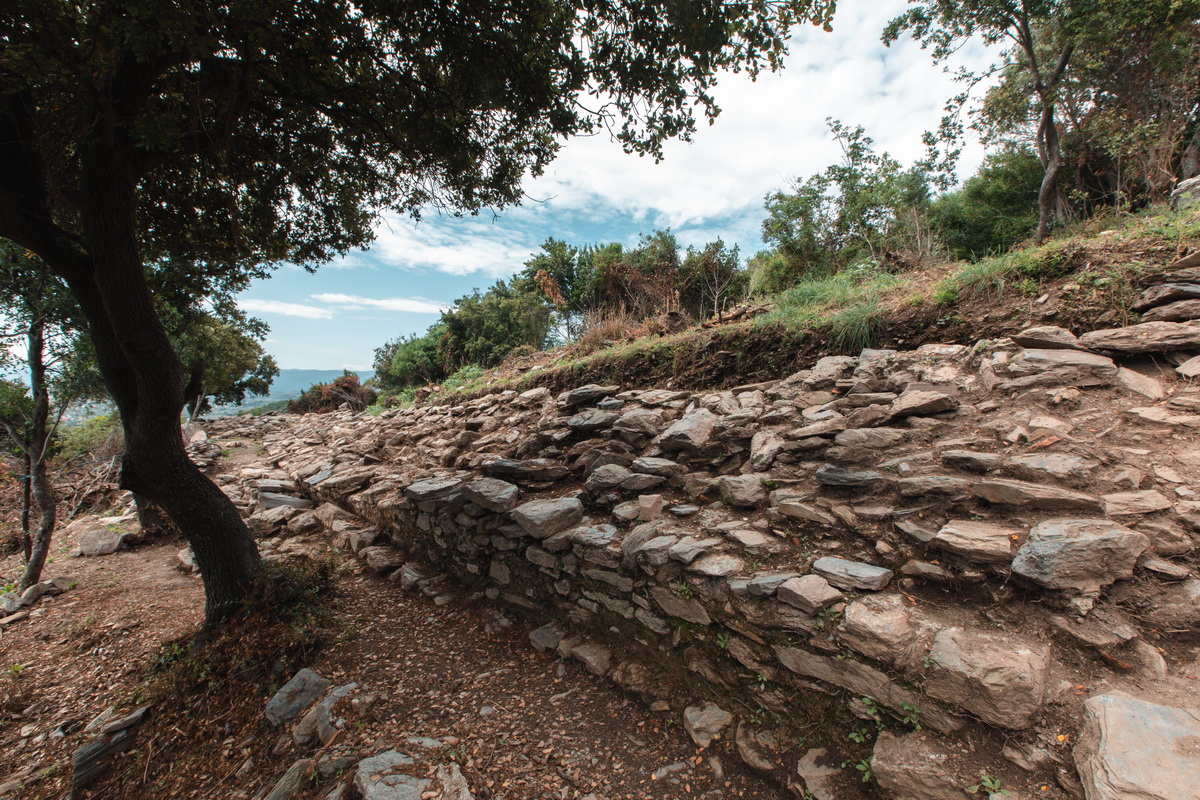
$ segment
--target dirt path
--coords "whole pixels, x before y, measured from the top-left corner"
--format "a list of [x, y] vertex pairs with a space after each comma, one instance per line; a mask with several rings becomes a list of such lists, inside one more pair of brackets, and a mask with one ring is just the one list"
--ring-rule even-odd
[[[334, 613], [345, 633], [311, 660], [310, 667], [340, 683], [358, 682], [362, 701], [348, 707], [338, 744], [366, 757], [415, 735], [437, 738], [446, 745], [440, 757], [458, 761], [477, 798], [576, 798], [777, 797], [779, 792], [745, 771], [728, 741], [698, 752], [679, 723], [682, 708], [654, 712], [622, 695], [611, 684], [529, 646], [526, 629], [483, 605], [442, 604], [365, 574], [349, 574], [338, 587]], [[173, 567], [180, 542], [163, 543], [93, 559], [69, 558], [74, 542], [59, 540], [45, 577], [68, 577], [76, 586], [58, 597], [42, 598], [31, 617], [0, 632], [0, 665], [5, 671], [0, 701], [0, 786], [0, 798], [66, 798], [71, 755], [88, 737], [82, 727], [112, 704], [131, 707], [161, 645], [196, 629], [202, 617], [201, 584]], [[296, 757], [262, 721], [266, 695], [249, 693], [232, 713], [210, 720], [199, 708], [194, 724], [162, 730], [152, 718], [144, 725], [136, 748], [119, 762], [120, 786], [107, 782], [85, 796], [112, 798], [187, 797], [254, 797], [274, 783]], [[0, 577], [8, 583], [19, 573], [16, 556], [0, 561]], [[297, 797], [324, 798], [328, 783]]]

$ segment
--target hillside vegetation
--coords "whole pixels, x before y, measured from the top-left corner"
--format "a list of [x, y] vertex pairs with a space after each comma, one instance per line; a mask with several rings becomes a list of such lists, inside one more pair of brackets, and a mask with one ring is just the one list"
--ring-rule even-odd
[[825, 354], [856, 353], [866, 347], [896, 346], [910, 348], [930, 341], [972, 343], [980, 339], [999, 338], [1033, 324], [1057, 324], [1080, 332], [1136, 322], [1137, 314], [1129, 307], [1148, 279], [1182, 252], [1200, 247], [1200, 209], [1175, 211], [1158, 204], [1135, 214], [1105, 214], [1066, 228], [1042, 245], [1027, 243], [999, 256], [929, 265], [893, 273], [873, 265], [848, 268], [829, 275], [802, 279], [751, 310], [759, 313], [736, 320], [712, 320], [670, 334], [659, 320], [610, 322], [594, 329], [576, 342], [540, 352], [520, 351], [490, 371], [469, 367], [430, 387], [382, 397], [381, 405], [456, 392], [465, 397], [501, 386], [521, 390], [543, 385], [557, 390], [589, 382], [669, 385], [676, 388], [722, 388], [769, 379]]

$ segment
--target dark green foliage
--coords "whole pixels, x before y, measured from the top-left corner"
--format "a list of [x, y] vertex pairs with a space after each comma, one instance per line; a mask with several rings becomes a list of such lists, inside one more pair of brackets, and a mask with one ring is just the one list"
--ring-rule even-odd
[[1027, 149], [1009, 148], [986, 158], [976, 175], [966, 181], [960, 189], [940, 197], [930, 206], [929, 215], [934, 230], [956, 259], [975, 259], [1006, 250], [1019, 240], [1028, 236], [1037, 222], [1037, 196], [1044, 172], [1037, 157]]
[[475, 292], [458, 300], [454, 309], [443, 313], [440, 325], [445, 329], [439, 342], [443, 366], [448, 373], [468, 365], [490, 367], [498, 365], [511, 350], [524, 344], [541, 349], [549, 332], [551, 308], [538, 295], [519, 286], [519, 282], [498, 282], [485, 293]]
[[680, 301], [683, 310], [694, 318], [703, 319], [713, 316], [720, 316], [733, 301], [744, 296], [748, 288], [749, 274], [742, 266], [738, 247], [729, 248], [719, 239], [700, 249], [689, 247], [680, 267], [682, 290]]
[[768, 215], [762, 226], [764, 241], [773, 247], [774, 253], [758, 254], [751, 269], [762, 276], [751, 279], [756, 291], [775, 292], [794, 284], [803, 276], [820, 276], [834, 273], [848, 265], [867, 260], [892, 266], [916, 265], [931, 255], [934, 247], [925, 215], [931, 197], [925, 173], [919, 165], [906, 170], [886, 153], [875, 153], [873, 142], [861, 126], [850, 127], [829, 118], [829, 129], [842, 148], [844, 160], [804, 180], [795, 180], [789, 191], [772, 192], [763, 202]]
[[398, 338], [376, 349], [374, 365], [376, 383], [383, 389], [393, 390], [439, 382], [446, 377], [445, 365], [442, 359], [440, 344], [445, 332], [445, 326], [440, 322], [430, 328], [424, 336], [413, 335]]
[[287, 260], [311, 267], [368, 242], [384, 210], [416, 214], [431, 207], [470, 212], [519, 202], [525, 176], [540, 173], [570, 136], [611, 129], [627, 150], [659, 157], [666, 139], [690, 137], [697, 119], [718, 113], [710, 92], [720, 71], [777, 69], [791, 28], [804, 19], [827, 25], [833, 10], [830, 0], [790, 0], [768, 3], [663, 0], [646, 2], [532, 0], [405, 3], [389, 0], [181, 0], [171, 3], [118, 0], [7, 0], [0, 7], [0, 235], [37, 254], [67, 284], [86, 317], [105, 384], [122, 415], [128, 437], [121, 485], [161, 505], [192, 543], [206, 587], [207, 617], [212, 623], [234, 612], [246, 598], [259, 560], [252, 538], [229, 498], [197, 474], [176, 434], [191, 370], [182, 363], [155, 309], [156, 286], [145, 265], [162, 263], [174, 278], [195, 267], [205, 278], [226, 274], [230, 284]]

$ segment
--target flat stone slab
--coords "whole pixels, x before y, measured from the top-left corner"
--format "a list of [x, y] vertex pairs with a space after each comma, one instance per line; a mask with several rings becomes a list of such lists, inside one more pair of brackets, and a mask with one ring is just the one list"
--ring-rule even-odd
[[921, 416], [955, 410], [959, 404], [956, 398], [946, 393], [937, 391], [907, 391], [902, 394], [891, 404], [890, 413], [893, 417], [916, 416]]
[[685, 709], [683, 716], [684, 726], [689, 735], [698, 747], [707, 748], [733, 721], [733, 715], [712, 703], [708, 703], [704, 707], [692, 706]]
[[1153, 308], [1145, 312], [1142, 317], [1142, 322], [1165, 321], [1176, 322], [1193, 320], [1200, 318], [1200, 299], [1186, 299]]
[[666, 587], [657, 586], [650, 588], [650, 593], [663, 611], [669, 615], [695, 624], [706, 625], [711, 624], [711, 620], [702, 603], [693, 597], [686, 597]]
[[1012, 559], [1012, 543], [1023, 531], [1012, 527], [983, 521], [961, 520], [952, 520], [940, 529], [930, 543], [977, 563], [1006, 563]]
[[101, 526], [82, 531], [78, 534], [77, 539], [80, 555], [87, 557], [94, 557], [112, 554], [121, 549], [124, 543], [125, 533], [119, 530], [110, 530]]
[[1084, 510], [1098, 512], [1102, 510], [1100, 501], [1094, 496], [1042, 484], [1012, 480], [989, 478], [976, 482], [972, 489], [975, 496], [994, 504], [1003, 505], [1026, 506], [1034, 508], [1052, 510]]
[[931, 671], [924, 684], [925, 691], [933, 697], [966, 709], [990, 724], [1019, 731], [1030, 726], [1042, 705], [1050, 654], [1049, 645], [1028, 643], [1015, 638], [969, 631], [952, 627], [938, 633], [927, 656]]
[[439, 499], [448, 496], [453, 490], [458, 488], [463, 482], [459, 479], [432, 479], [414, 482], [405, 489], [405, 495], [410, 499], [416, 502]]
[[315, 702], [331, 684], [331, 680], [320, 675], [308, 668], [303, 668], [290, 680], [267, 702], [265, 715], [274, 726], [295, 718]]
[[1179, 323], [1162, 321], [1142, 323], [1122, 328], [1093, 331], [1083, 334], [1080, 338], [1081, 344], [1091, 349], [1115, 351], [1125, 353], [1157, 353], [1200, 348], [1200, 323], [1193, 321]]
[[482, 470], [488, 476], [520, 484], [553, 482], [565, 477], [569, 471], [567, 467], [548, 459], [532, 459], [521, 461], [506, 459], [499, 459], [483, 465]]
[[1069, 331], [1061, 327], [1055, 326], [1039, 326], [1025, 329], [1010, 338], [1022, 348], [1035, 349], [1058, 349], [1081, 350], [1082, 348], [1077, 337]]
[[1088, 800], [1196, 800], [1200, 795], [1200, 721], [1200, 714], [1183, 708], [1169, 707], [1138, 699], [1122, 692], [1114, 692], [1090, 698], [1084, 703], [1083, 726], [1074, 750], [1074, 759]]
[[825, 464], [815, 472], [815, 480], [822, 485], [838, 488], [870, 489], [887, 480], [883, 475], [877, 472], [862, 470], [853, 470], [830, 464]]
[[812, 567], [813, 571], [826, 579], [830, 584], [845, 589], [858, 589], [878, 591], [886, 587], [895, 575], [891, 570], [877, 566], [834, 557], [823, 557], [814, 562]]
[[810, 614], [815, 614], [843, 599], [843, 594], [820, 575], [811, 574], [803, 576], [791, 577], [776, 586], [775, 593], [779, 600]]
[[1122, 516], [1147, 514], [1170, 509], [1173, 504], [1168, 498], [1153, 489], [1143, 491], [1125, 492], [1102, 495], [1101, 499], [1103, 503], [1105, 513], [1110, 516]]
[[355, 769], [354, 785], [364, 800], [421, 800], [422, 794], [432, 783], [431, 779], [419, 778], [399, 771], [411, 767], [415, 764], [414, 758], [394, 750], [389, 750], [375, 756], [362, 760]]
[[511, 517], [529, 535], [540, 539], [544, 539], [579, 522], [583, 515], [583, 507], [579, 499], [571, 497], [530, 501], [515, 508], [510, 512]]
[[1023, 350], [1014, 356], [1006, 366], [1007, 373], [1017, 377], [1004, 383], [1003, 387], [1019, 388], [1043, 385], [1076, 386], [1099, 386], [1110, 385], [1117, 380], [1117, 367], [1112, 359], [1096, 354], [1073, 350], [1039, 348]]
[[492, 512], [501, 513], [511, 510], [519, 503], [520, 490], [516, 485], [496, 478], [481, 478], [462, 485], [462, 493], [468, 500]]

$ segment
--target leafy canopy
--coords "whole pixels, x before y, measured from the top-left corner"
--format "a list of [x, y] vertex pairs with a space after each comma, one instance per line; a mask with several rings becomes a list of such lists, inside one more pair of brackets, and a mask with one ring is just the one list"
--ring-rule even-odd
[[285, 259], [310, 266], [368, 241], [381, 208], [416, 213], [431, 206], [466, 211], [519, 202], [522, 177], [543, 170], [566, 137], [609, 129], [628, 151], [659, 157], [666, 138], [691, 136], [698, 109], [709, 118], [719, 112], [710, 93], [719, 71], [778, 68], [790, 28], [803, 19], [826, 25], [834, 10], [832, 0], [791, 0], [774, 2], [542, 0], [436, 2], [295, 0], [182, 0], [169, 4], [124, 0], [8, 0], [0, 14], [0, 91], [23, 146], [33, 145], [39, 159], [0, 179], [0, 189], [45, 185], [31, 215], [0, 201], [0, 230], [29, 247], [72, 247], [48, 223], [71, 232], [79, 215], [72, 206], [93, 145], [131, 165], [139, 180], [138, 225], [145, 257], [243, 272]]

